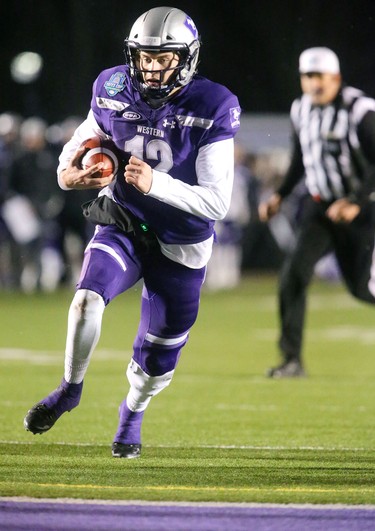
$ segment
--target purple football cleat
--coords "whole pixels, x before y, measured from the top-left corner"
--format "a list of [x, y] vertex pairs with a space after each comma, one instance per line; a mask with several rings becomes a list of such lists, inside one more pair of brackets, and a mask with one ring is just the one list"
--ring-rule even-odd
[[30, 409], [24, 419], [24, 426], [26, 430], [36, 434], [42, 434], [50, 429], [64, 412], [69, 411], [78, 406], [82, 394], [83, 382], [76, 384], [69, 383], [63, 378], [58, 388], [56, 389]]
[[141, 428], [144, 412], [132, 412], [127, 406], [126, 399], [121, 404], [119, 410], [119, 423], [112, 447], [112, 456], [119, 458], [135, 458], [140, 457], [141, 451]]

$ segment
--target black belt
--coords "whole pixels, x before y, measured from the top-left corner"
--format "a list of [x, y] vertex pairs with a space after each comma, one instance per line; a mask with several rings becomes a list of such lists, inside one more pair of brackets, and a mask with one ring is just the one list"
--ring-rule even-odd
[[88, 220], [95, 224], [104, 225], [114, 225], [124, 232], [129, 234], [132, 238], [134, 244], [138, 251], [143, 252], [148, 252], [156, 247], [158, 243], [155, 234], [149, 228], [147, 224], [143, 222], [128, 210], [117, 203], [104, 194], [93, 200], [82, 204], [83, 215]]

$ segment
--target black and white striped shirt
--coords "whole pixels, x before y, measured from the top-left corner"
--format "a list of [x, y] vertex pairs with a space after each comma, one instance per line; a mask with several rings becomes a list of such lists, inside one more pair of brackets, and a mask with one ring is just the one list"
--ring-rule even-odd
[[349, 197], [360, 200], [366, 180], [369, 166], [375, 163], [375, 101], [356, 88], [345, 86], [332, 103], [323, 107], [313, 106], [308, 95], [304, 95], [293, 102], [290, 114], [294, 132], [294, 147], [290, 167], [278, 192], [284, 197], [288, 195], [304, 174], [307, 188], [311, 195], [325, 201], [329, 202], [342, 197]]

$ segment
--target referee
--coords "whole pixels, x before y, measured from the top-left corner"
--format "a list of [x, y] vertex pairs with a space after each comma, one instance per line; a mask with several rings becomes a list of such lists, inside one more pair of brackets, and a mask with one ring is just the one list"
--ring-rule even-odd
[[281, 185], [270, 198], [259, 206], [259, 216], [262, 221], [267, 221], [279, 211], [282, 201], [304, 177], [308, 193], [303, 206], [298, 228], [295, 248], [284, 261], [279, 280], [279, 314], [281, 327], [279, 345], [283, 360], [280, 366], [269, 369], [268, 376], [272, 378], [305, 377], [301, 353], [302, 347], [307, 288], [312, 278], [316, 262], [326, 254], [333, 251], [336, 256], [345, 284], [352, 295], [366, 302], [375, 303], [375, 261], [374, 248], [375, 226], [375, 200], [372, 183], [375, 166], [375, 101], [357, 89], [343, 84], [338, 57], [332, 50], [322, 47], [308, 48], [300, 54], [299, 67], [302, 96], [293, 102], [290, 113], [293, 130], [291, 162]]

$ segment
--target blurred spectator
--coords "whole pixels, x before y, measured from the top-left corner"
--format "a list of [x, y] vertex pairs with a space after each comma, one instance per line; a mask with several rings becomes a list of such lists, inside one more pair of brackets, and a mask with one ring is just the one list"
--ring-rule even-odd
[[58, 286], [62, 272], [62, 260], [56, 244], [59, 229], [58, 220], [63, 204], [62, 193], [56, 182], [56, 169], [57, 161], [51, 148], [47, 143], [45, 137], [47, 125], [41, 118], [32, 117], [23, 121], [20, 127], [20, 150], [12, 162], [9, 174], [9, 187], [7, 197], [2, 210], [5, 222], [14, 240], [18, 244], [19, 254], [20, 286], [22, 290], [28, 292], [40, 289], [48, 291], [54, 289]]
[[3, 218], [2, 208], [5, 198], [8, 193], [10, 169], [19, 147], [19, 131], [22, 119], [21, 117], [14, 113], [9, 112], [5, 112], [0, 115], [0, 286], [4, 289], [13, 289], [17, 283], [15, 271], [12, 266], [16, 252], [16, 246], [14, 241]]
[[[285, 251], [284, 247], [292, 233], [291, 228], [287, 219], [283, 218], [276, 228], [275, 232], [271, 230], [271, 227], [260, 222], [256, 206], [252, 208], [250, 222], [245, 229], [243, 253], [243, 270], [274, 270], [279, 268], [282, 262]], [[258, 203], [271, 195], [280, 177], [283, 165], [285, 164], [286, 152], [281, 149], [275, 149], [269, 151], [247, 156], [247, 164], [252, 174], [256, 176], [257, 190], [256, 195]]]
[[2, 206], [8, 192], [9, 184], [9, 175], [11, 166], [19, 147], [19, 130], [22, 118], [14, 113], [7, 112], [0, 114], [0, 286], [4, 289], [10, 289], [14, 288], [17, 282], [12, 265], [14, 261], [15, 249], [15, 244], [10, 234], [2, 214]]
[[4, 199], [8, 189], [9, 177], [10, 168], [15, 157], [19, 146], [19, 131], [22, 120], [20, 116], [12, 113], [2, 113], [0, 116], [0, 201], [2, 202]]

